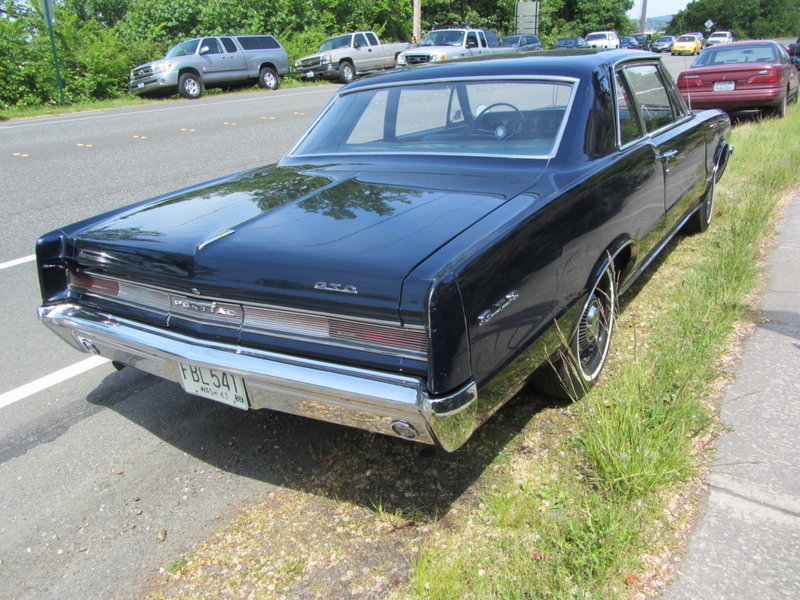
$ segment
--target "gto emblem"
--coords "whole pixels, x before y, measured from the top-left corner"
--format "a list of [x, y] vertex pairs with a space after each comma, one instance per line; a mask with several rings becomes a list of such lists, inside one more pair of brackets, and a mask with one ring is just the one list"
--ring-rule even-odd
[[231, 317], [236, 317], [237, 315], [236, 311], [213, 302], [191, 301], [187, 299], [174, 299], [173, 302], [174, 306], [177, 306], [197, 312], [207, 314], [214, 314]]
[[357, 294], [358, 292], [356, 287], [351, 285], [345, 285], [334, 283], [329, 284], [324, 282], [317, 282], [314, 286], [315, 289], [339, 292], [351, 294]]

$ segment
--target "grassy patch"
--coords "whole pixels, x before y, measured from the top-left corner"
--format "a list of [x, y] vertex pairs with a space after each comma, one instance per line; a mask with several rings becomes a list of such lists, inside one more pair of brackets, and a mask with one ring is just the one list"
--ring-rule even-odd
[[223, 589], [263, 597], [322, 597], [516, 600], [628, 598], [657, 595], [669, 577], [675, 554], [697, 510], [690, 497], [700, 487], [698, 475], [713, 458], [713, 441], [722, 426], [716, 418], [714, 401], [731, 370], [734, 343], [759, 315], [749, 302], [759, 287], [765, 242], [771, 236], [781, 201], [800, 186], [800, 109], [792, 106], [786, 119], [740, 123], [732, 135], [737, 150], [718, 189], [714, 223], [707, 233], [675, 240], [639, 282], [623, 297], [611, 357], [602, 383], [579, 402], [559, 407], [525, 389], [454, 454], [423, 454], [418, 446], [356, 430], [344, 434], [321, 458], [314, 472], [291, 476], [279, 494], [244, 510], [234, 523], [191, 554], [191, 559], [166, 576], [155, 597], [217, 597]]
[[[654, 571], [652, 555], [664, 550], [671, 532], [684, 526], [674, 500], [711, 457], [709, 444], [718, 429], [713, 402], [714, 383], [724, 376], [724, 358], [737, 328], [755, 316], [747, 299], [758, 286], [765, 240], [771, 235], [780, 201], [800, 184], [800, 177], [794, 167], [800, 159], [800, 114], [795, 107], [784, 121], [766, 120], [741, 124], [733, 132], [736, 154], [718, 189], [715, 223], [708, 232], [672, 244], [647, 283], [634, 290], [620, 313], [614, 354], [603, 384], [563, 412], [564, 430], [546, 440], [561, 450], [543, 452], [534, 421], [505, 452], [512, 458], [484, 495], [484, 502], [473, 518], [482, 524], [478, 536], [464, 530], [423, 546], [411, 581], [419, 598], [620, 598], [642, 588]], [[512, 451], [516, 444], [532, 444], [535, 450], [522, 459]]]

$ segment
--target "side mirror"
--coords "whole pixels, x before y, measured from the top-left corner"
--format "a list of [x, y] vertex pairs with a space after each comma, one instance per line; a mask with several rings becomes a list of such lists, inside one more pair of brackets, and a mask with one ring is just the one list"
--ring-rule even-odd
[[466, 47], [469, 48], [479, 47], [477, 41], [470, 39], [468, 39], [466, 43]]
[[208, 53], [210, 50], [211, 49], [207, 46], [204, 46], [200, 48], [199, 53], [201, 55]]

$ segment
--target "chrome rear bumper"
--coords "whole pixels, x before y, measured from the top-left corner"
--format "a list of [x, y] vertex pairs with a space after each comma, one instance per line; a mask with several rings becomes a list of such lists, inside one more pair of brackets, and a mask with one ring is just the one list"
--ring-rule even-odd
[[222, 370], [243, 377], [251, 406], [276, 410], [440, 446], [452, 452], [465, 442], [479, 424], [477, 409], [477, 388], [473, 382], [445, 397], [430, 398], [422, 378], [375, 371], [199, 339], [121, 318], [70, 303], [38, 307], [39, 319], [74, 348], [84, 352], [96, 354], [169, 380], [180, 382], [179, 363]]

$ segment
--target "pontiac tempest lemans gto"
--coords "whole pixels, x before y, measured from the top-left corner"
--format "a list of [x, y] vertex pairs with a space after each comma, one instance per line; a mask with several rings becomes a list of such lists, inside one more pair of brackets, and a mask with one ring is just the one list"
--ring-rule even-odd
[[270, 408], [454, 449], [532, 378], [545, 392], [560, 395], [592, 385], [599, 377], [610, 347], [617, 298], [677, 231], [703, 232], [712, 221], [715, 186], [730, 156], [728, 116], [716, 109], [693, 115], [655, 55], [638, 51], [566, 52], [538, 55], [491, 57], [405, 69], [361, 80], [341, 89], [280, 162], [119, 209], [46, 234], [36, 246], [42, 294], [41, 321], [76, 348], [178, 382], [186, 391], [245, 409]]

